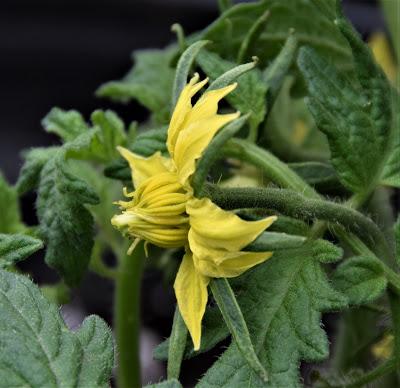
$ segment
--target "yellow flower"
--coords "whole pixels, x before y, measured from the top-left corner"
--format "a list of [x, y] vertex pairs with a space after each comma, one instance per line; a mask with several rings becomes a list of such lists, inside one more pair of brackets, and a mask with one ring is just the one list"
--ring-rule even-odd
[[276, 217], [270, 217], [257, 221], [244, 221], [232, 212], [222, 210], [207, 198], [198, 199], [193, 196], [193, 190], [190, 184], [190, 177], [194, 173], [196, 161], [201, 155], [219, 129], [239, 116], [239, 113], [221, 115], [217, 113], [219, 100], [236, 88], [236, 84], [204, 93], [193, 107], [190, 99], [207, 83], [207, 79], [200, 82], [197, 73], [182, 91], [172, 116], [168, 131], [167, 146], [170, 158], [163, 157], [159, 152], [146, 159], [123, 148], [118, 149], [130, 165], [135, 192], [130, 193], [123, 191], [130, 201], [118, 201], [123, 213], [112, 217], [112, 224], [134, 240], [130, 251], [140, 239], [163, 248], [185, 247], [185, 254], [177, 274], [174, 287], [179, 309], [192, 338], [195, 350], [199, 350], [201, 337], [201, 324], [208, 298], [207, 286], [211, 278], [238, 276], [248, 269], [272, 257], [272, 252], [247, 252], [242, 250], [275, 221]]

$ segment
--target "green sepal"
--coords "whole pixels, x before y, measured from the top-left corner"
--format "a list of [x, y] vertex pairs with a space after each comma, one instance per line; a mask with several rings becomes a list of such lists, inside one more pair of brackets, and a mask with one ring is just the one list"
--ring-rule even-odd
[[221, 312], [225, 322], [229, 330], [240, 353], [248, 365], [258, 376], [262, 381], [267, 382], [268, 380], [268, 373], [258, 358], [250, 336], [248, 328], [239, 305], [227, 279], [222, 278], [211, 279], [210, 286], [214, 298]]
[[176, 69], [175, 78], [172, 91], [172, 108], [175, 108], [176, 104], [183, 89], [187, 83], [188, 79], [189, 73], [197, 55], [204, 46], [209, 43], [207, 40], [202, 40], [194, 43], [187, 48], [182, 54], [179, 59]]

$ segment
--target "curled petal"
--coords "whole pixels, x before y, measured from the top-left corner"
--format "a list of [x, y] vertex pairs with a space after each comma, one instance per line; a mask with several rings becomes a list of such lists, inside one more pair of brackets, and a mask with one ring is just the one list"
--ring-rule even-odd
[[132, 180], [135, 187], [137, 187], [147, 179], [157, 174], [171, 171], [172, 167], [171, 161], [167, 158], [163, 157], [160, 152], [157, 152], [148, 158], [138, 155], [123, 147], [116, 147], [120, 153], [128, 162], [130, 166], [132, 174]]
[[184, 256], [176, 277], [174, 285], [175, 292], [180, 312], [191, 336], [194, 345], [194, 349], [197, 350], [200, 348], [201, 336], [201, 323], [205, 310], [208, 298], [207, 287], [210, 279], [196, 271], [191, 252], [187, 252]]
[[223, 210], [206, 198], [198, 199], [194, 198], [187, 202], [186, 210], [190, 219], [191, 233], [194, 242], [190, 249], [196, 254], [202, 255], [203, 248], [222, 249], [231, 252], [235, 252], [239, 251], [248, 245], [253, 241], [278, 218], [273, 216], [257, 221], [245, 221], [232, 212]]
[[191, 102], [191, 98], [208, 82], [207, 78], [199, 83], [199, 77], [198, 73], [196, 73], [182, 91], [175, 107], [170, 123], [168, 130], [167, 147], [170, 154], [172, 157], [174, 154], [175, 145], [179, 132], [183, 129], [182, 125], [187, 115], [192, 108]]
[[[196, 269], [198, 272], [205, 276], [217, 278], [222, 277], [229, 278], [238, 276], [249, 269], [267, 260], [272, 256], [272, 252], [229, 252], [221, 250], [202, 249], [202, 255], [193, 254], [193, 258]], [[191, 246], [193, 243], [189, 231], [189, 239]]]

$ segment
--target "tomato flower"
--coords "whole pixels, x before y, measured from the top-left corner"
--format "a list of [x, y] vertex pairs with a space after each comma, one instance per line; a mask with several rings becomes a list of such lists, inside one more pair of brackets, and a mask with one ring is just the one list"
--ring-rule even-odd
[[201, 333], [201, 323], [206, 307], [208, 296], [207, 287], [211, 278], [234, 277], [271, 257], [272, 252], [247, 252], [241, 250], [253, 241], [276, 220], [275, 216], [256, 221], [245, 221], [232, 212], [223, 210], [207, 198], [197, 199], [193, 194], [190, 179], [195, 171], [196, 162], [220, 128], [239, 117], [239, 112], [228, 114], [217, 114], [218, 102], [225, 96], [236, 88], [236, 83], [220, 89], [205, 92], [192, 107], [191, 98], [207, 83], [207, 79], [200, 82], [197, 73], [182, 91], [172, 116], [168, 131], [167, 147], [170, 157], [163, 157], [159, 151], [148, 158], [137, 155], [124, 148], [119, 148], [120, 152], [130, 165], [135, 192], [130, 193], [123, 191], [129, 200], [118, 202], [123, 212], [112, 218], [112, 224], [134, 240], [130, 250], [141, 240], [163, 248], [184, 247], [185, 253], [177, 274], [174, 287], [179, 309], [192, 338], [195, 350], [200, 349]]

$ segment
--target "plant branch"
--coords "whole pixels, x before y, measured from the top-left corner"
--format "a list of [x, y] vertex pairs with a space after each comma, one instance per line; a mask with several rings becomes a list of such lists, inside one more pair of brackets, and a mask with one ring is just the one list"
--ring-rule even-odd
[[118, 274], [116, 282], [115, 301], [115, 321], [118, 362], [117, 380], [119, 388], [141, 387], [140, 358], [140, 324], [139, 320], [140, 312], [140, 293], [141, 281], [145, 258], [144, 251], [143, 242], [140, 242], [130, 257], [127, 253], [120, 257], [119, 264]]

